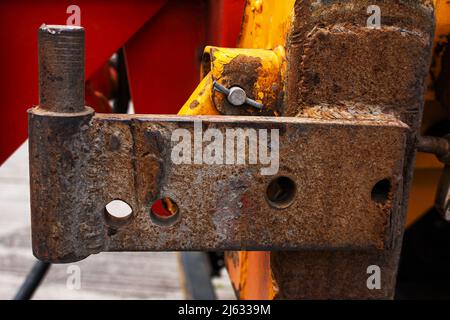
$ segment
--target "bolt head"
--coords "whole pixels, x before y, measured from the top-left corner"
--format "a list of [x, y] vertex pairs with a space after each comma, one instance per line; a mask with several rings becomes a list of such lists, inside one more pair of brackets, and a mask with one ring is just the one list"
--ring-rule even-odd
[[231, 87], [230, 90], [227, 100], [229, 101], [229, 103], [235, 106], [240, 106], [244, 104], [246, 100], [247, 97], [245, 92], [242, 88], [238, 87]]

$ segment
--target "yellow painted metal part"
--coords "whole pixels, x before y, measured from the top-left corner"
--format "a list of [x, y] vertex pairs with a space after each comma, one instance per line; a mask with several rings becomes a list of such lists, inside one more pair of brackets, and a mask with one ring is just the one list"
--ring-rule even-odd
[[[239, 44], [240, 49], [230, 49], [207, 47], [204, 52], [211, 57], [202, 66], [202, 75], [203, 79], [198, 87], [180, 111], [179, 115], [197, 115], [220, 114], [214, 104], [214, 91], [212, 87], [213, 81], [222, 79], [224, 72], [224, 68], [240, 55], [252, 56], [262, 58], [263, 70], [273, 70], [266, 74], [258, 74], [258, 80], [255, 86], [257, 101], [263, 101], [267, 88], [276, 81], [276, 75], [283, 79], [285, 74], [285, 62], [284, 49], [287, 34], [292, 22], [295, 0], [247, 0]], [[277, 289], [270, 272], [270, 252], [241, 252], [226, 252], [226, 263], [228, 272], [235, 291], [240, 299], [273, 299], [276, 295]], [[411, 224], [433, 205], [437, 185], [442, 166], [433, 155], [418, 153], [414, 180], [410, 199], [407, 225]], [[450, 2], [443, 0], [434, 0], [436, 11], [436, 42], [448, 40], [444, 37], [450, 33]], [[428, 119], [439, 119], [443, 115], [435, 107], [434, 94], [429, 94], [427, 98], [431, 104], [427, 104], [427, 108], [433, 108], [433, 110], [425, 110], [424, 128], [434, 121]], [[247, 50], [242, 48], [254, 48], [267, 50]], [[275, 71], [279, 68], [279, 74]]]
[[[219, 79], [224, 75], [224, 67], [230, 63], [239, 56], [246, 56], [260, 59], [262, 65], [261, 69], [269, 71], [263, 75], [265, 77], [269, 80], [263, 79], [263, 81], [268, 81], [269, 85], [276, 80], [276, 75], [280, 67], [283, 63], [285, 59], [284, 46], [278, 46], [272, 50], [271, 50], [236, 48], [218, 48], [220, 47], [207, 46], [204, 51], [204, 54], [210, 55], [212, 77], [215, 79]], [[203, 63], [202, 68], [202, 72], [206, 72], [207, 68]], [[261, 89], [266, 83], [257, 84]]]
[[[223, 48], [208, 46], [204, 52], [204, 61], [202, 65], [202, 74], [207, 77], [208, 72], [213, 80], [226, 87], [230, 87], [234, 85], [235, 78], [232, 77], [239, 73], [251, 72], [252, 76], [248, 78], [253, 78], [256, 72], [256, 81], [248, 84], [249, 88], [244, 88], [248, 96], [252, 99], [266, 106], [266, 110], [272, 110], [274, 115], [277, 115], [276, 106], [277, 108], [278, 93], [284, 89], [282, 86], [286, 68], [284, 46], [278, 46], [272, 50], [257, 49], [229, 48]], [[213, 99], [214, 106], [220, 110], [218, 106], [222, 106], [226, 97], [221, 93], [213, 92]], [[239, 67], [254, 64], [258, 66], [255, 70], [243, 70]], [[247, 106], [248, 112], [251, 113], [255, 111], [253, 107]], [[238, 75], [242, 83], [245, 76]], [[244, 106], [239, 108], [246, 108]]]
[[226, 267], [233, 286], [240, 299], [251, 300], [272, 300], [275, 296], [277, 291], [276, 286], [272, 278], [270, 266], [270, 252], [242, 251], [235, 251], [231, 252], [226, 252]]
[[243, 48], [255, 48], [272, 49], [278, 46], [285, 46], [287, 34], [292, 22], [293, 16], [295, 0], [248, 0], [245, 7], [241, 36], [239, 40], [239, 46]]
[[212, 94], [213, 88], [211, 73], [208, 73], [203, 79], [184, 105], [181, 109], [178, 114], [181, 115], [215, 115], [219, 114], [219, 113], [214, 106], [212, 100]]

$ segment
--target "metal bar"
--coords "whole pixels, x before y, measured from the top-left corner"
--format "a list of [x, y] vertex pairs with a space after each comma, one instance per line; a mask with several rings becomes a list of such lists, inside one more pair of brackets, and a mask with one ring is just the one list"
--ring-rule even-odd
[[[244, 249], [253, 250], [327, 248], [381, 249], [389, 246], [392, 234], [388, 222], [390, 210], [397, 205], [402, 177], [402, 158], [407, 127], [395, 120], [363, 121], [355, 123], [294, 118], [207, 116], [202, 117], [76, 114], [63, 116], [35, 108], [30, 111], [30, 158], [33, 246], [35, 255], [46, 261], [75, 261], [101, 251], [152, 250], [190, 250], [194, 251]], [[180, 163], [172, 157], [179, 146], [178, 128], [187, 137], [185, 143], [193, 144], [200, 138], [202, 151], [210, 145], [200, 137], [212, 132], [221, 136], [224, 143], [230, 134], [236, 151], [237, 145], [245, 136], [266, 134], [266, 139], [260, 140], [259, 146], [277, 154], [270, 163], [250, 163], [249, 147], [243, 143], [243, 163], [226, 163], [224, 153], [223, 162], [211, 163], [192, 154]], [[179, 207], [175, 215], [162, 221], [149, 210], [154, 202], [169, 197]], [[105, 212], [105, 206], [114, 199], [124, 200], [132, 207], [133, 214], [126, 218], [114, 219]], [[388, 179], [387, 187], [377, 188], [377, 183]], [[335, 140], [347, 142], [336, 147]], [[264, 174], [270, 167], [276, 171]], [[328, 214], [332, 206], [334, 215]]]
[[51, 265], [50, 263], [40, 261], [36, 261], [33, 266], [31, 270], [26, 277], [24, 282], [18, 291], [13, 299], [16, 300], [30, 300], [37, 289], [44, 278]]
[[211, 279], [211, 266], [206, 252], [181, 252], [179, 256], [181, 266], [182, 266], [183, 281], [186, 297], [188, 300], [216, 300], [217, 298]]
[[442, 138], [429, 136], [419, 137], [417, 144], [418, 151], [435, 154], [438, 159], [445, 164], [445, 166], [441, 176], [436, 194], [435, 207], [441, 214], [445, 220], [450, 221], [450, 134]]
[[418, 137], [417, 141], [417, 145], [418, 151], [428, 153], [432, 153], [436, 155], [442, 162], [446, 163], [450, 163], [450, 134], [447, 139], [447, 137], [440, 138], [442, 137], [422, 136]]

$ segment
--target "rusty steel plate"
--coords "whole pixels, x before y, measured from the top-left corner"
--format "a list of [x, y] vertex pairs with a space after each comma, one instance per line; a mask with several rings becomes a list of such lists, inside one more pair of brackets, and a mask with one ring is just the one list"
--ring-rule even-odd
[[[390, 247], [393, 234], [391, 215], [401, 206], [403, 161], [408, 127], [400, 121], [385, 116], [368, 120], [321, 120], [298, 118], [211, 116], [191, 117], [94, 114], [90, 111], [68, 114], [50, 112], [35, 107], [29, 111], [30, 137], [30, 161], [33, 251], [38, 259], [54, 262], [67, 262], [80, 260], [92, 254], [105, 251], [234, 250], [288, 250], [332, 248], [382, 250]], [[215, 128], [227, 139], [227, 129], [239, 129], [238, 136], [266, 130], [270, 138], [276, 128], [279, 135], [279, 168], [276, 174], [263, 175], [261, 170], [270, 166], [259, 162], [249, 164], [251, 157], [246, 152], [245, 163], [206, 163], [195, 160], [195, 145], [191, 150], [192, 163], [173, 163], [173, 150], [181, 142], [172, 135], [178, 128], [193, 138]], [[154, 201], [168, 197], [178, 208], [170, 218], [157, 217], [151, 212]], [[132, 209], [132, 214], [123, 218], [111, 217], [105, 209], [106, 204], [115, 199], [124, 200]], [[270, 154], [277, 146], [270, 140], [258, 140], [260, 146]], [[203, 141], [203, 151], [212, 142]]]

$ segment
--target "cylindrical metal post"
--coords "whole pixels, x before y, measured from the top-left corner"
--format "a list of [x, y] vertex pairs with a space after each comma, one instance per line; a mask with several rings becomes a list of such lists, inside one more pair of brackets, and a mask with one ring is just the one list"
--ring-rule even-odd
[[[77, 227], [77, 219], [85, 213], [98, 220], [102, 218], [102, 211], [93, 212], [92, 205], [83, 206], [80, 200], [74, 194], [87, 188], [84, 168], [88, 167], [91, 155], [89, 150], [92, 146], [90, 123], [95, 111], [84, 105], [84, 29], [80, 27], [43, 25], [38, 30], [39, 57], [40, 105], [29, 110], [29, 143], [31, 216], [33, 253], [39, 260], [47, 262], [68, 262], [81, 260], [93, 251], [88, 247], [91, 243], [83, 237]], [[64, 233], [68, 230], [74, 230], [74, 235], [67, 237]], [[63, 215], [66, 219], [60, 220]]]
[[84, 69], [85, 35], [84, 28], [76, 26], [54, 25], [44, 25], [40, 26], [38, 39], [39, 53], [39, 90], [40, 94], [39, 107], [48, 111], [63, 113], [74, 113], [85, 111], [84, 94]]

